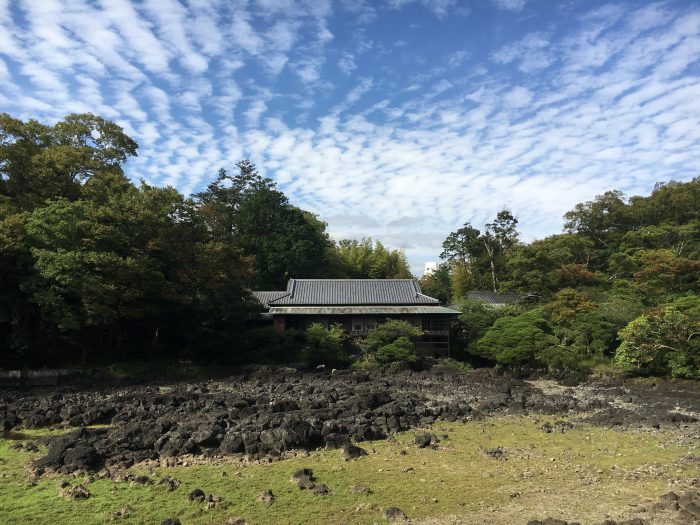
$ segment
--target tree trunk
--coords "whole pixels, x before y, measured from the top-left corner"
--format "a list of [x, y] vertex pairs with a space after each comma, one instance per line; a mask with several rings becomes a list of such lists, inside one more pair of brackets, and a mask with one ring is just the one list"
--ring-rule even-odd
[[493, 289], [494, 293], [497, 293], [497, 285], [495, 269], [495, 265], [493, 259], [491, 257], [490, 262]]

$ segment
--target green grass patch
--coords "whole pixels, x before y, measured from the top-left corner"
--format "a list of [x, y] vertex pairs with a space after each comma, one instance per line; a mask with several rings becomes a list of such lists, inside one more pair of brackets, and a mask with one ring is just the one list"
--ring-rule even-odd
[[[55, 523], [83, 525], [105, 523], [116, 511], [129, 504], [134, 512], [118, 523], [159, 523], [166, 517], [177, 517], [185, 524], [222, 524], [231, 516], [242, 516], [250, 524], [362, 524], [380, 522], [383, 508], [396, 505], [415, 520], [462, 515], [467, 523], [518, 524], [534, 518], [554, 517], [598, 522], [639, 502], [666, 492], [669, 479], [685, 480], [700, 475], [698, 463], [681, 460], [691, 453], [699, 454], [698, 446], [681, 445], [673, 434], [609, 430], [581, 425], [563, 434], [541, 432], [542, 423], [553, 419], [526, 417], [507, 417], [478, 422], [441, 424], [432, 429], [437, 434], [448, 434], [437, 449], [419, 449], [412, 443], [416, 432], [401, 433], [396, 440], [361, 443], [370, 455], [355, 461], [343, 462], [342, 451], [316, 451], [304, 456], [265, 464], [246, 465], [235, 461], [170, 468], [133, 469], [134, 474], [145, 474], [156, 481], [170, 474], [182, 483], [173, 493], [155, 485], [139, 486], [102, 479], [85, 485], [91, 493], [89, 500], [69, 502], [58, 496], [57, 478], [41, 479], [36, 486], [29, 486], [25, 464], [42, 454], [9, 449], [13, 441], [0, 440], [0, 523]], [[288, 482], [292, 472], [304, 467], [313, 469], [317, 482], [327, 484], [332, 494], [318, 497]], [[187, 494], [196, 488], [223, 498], [227, 506], [208, 510], [203, 505], [187, 503]], [[256, 496], [266, 488], [272, 490], [277, 500], [269, 506], [256, 501]], [[370, 495], [355, 494], [347, 490], [353, 485], [363, 485], [373, 490]], [[502, 447], [505, 459], [490, 458], [483, 450]], [[74, 484], [87, 480], [69, 479]]]

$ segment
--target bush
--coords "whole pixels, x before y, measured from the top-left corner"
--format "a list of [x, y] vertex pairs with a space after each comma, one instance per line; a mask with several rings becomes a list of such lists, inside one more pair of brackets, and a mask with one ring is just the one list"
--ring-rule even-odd
[[619, 332], [619, 336], [622, 342], [616, 353], [616, 362], [622, 365], [633, 366], [639, 373], [658, 374], [670, 373], [673, 377], [686, 378], [700, 378], [700, 316], [696, 303], [700, 300], [692, 298], [683, 298], [663, 308], [638, 317]]
[[369, 333], [366, 342], [370, 349], [376, 351], [381, 347], [392, 343], [403, 336], [413, 342], [423, 335], [423, 331], [406, 321], [392, 319], [384, 323], [379, 325]]
[[300, 356], [302, 360], [307, 361], [312, 364], [339, 364], [347, 360], [344, 350], [347, 339], [341, 325], [336, 324], [327, 328], [318, 323], [313, 323], [307, 330], [306, 334], [307, 346]]
[[380, 325], [369, 333], [367, 338], [361, 344], [365, 351], [365, 359], [374, 361], [383, 364], [402, 361], [407, 362], [415, 362], [416, 358], [414, 342], [424, 333], [418, 328], [406, 321], [390, 320]]
[[409, 338], [402, 336], [397, 339], [393, 342], [379, 348], [374, 355], [377, 362], [384, 364], [400, 361], [411, 362], [416, 362], [416, 356], [414, 350], [414, 344]]
[[494, 324], [477, 343], [477, 350], [482, 356], [495, 361], [499, 364], [511, 367], [530, 367], [536, 365], [538, 354], [548, 348], [557, 345], [557, 339], [551, 334], [546, 321], [536, 309], [513, 317], [505, 317], [497, 320]]

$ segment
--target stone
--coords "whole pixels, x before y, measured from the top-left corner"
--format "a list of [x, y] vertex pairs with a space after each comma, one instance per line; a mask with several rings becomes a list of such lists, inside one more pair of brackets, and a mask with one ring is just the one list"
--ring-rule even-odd
[[415, 436], [415, 440], [414, 441], [416, 445], [420, 448], [424, 448], [428, 447], [432, 444], [437, 442], [437, 437], [432, 433], [422, 433]]
[[408, 519], [406, 514], [400, 509], [396, 507], [389, 507], [384, 509], [383, 514], [383, 518], [387, 521], [392, 522], [405, 521]]
[[257, 501], [262, 503], [269, 504], [273, 503], [276, 498], [275, 496], [270, 489], [267, 489], [259, 494], [256, 498]]
[[196, 502], [200, 503], [204, 502], [206, 498], [206, 494], [201, 490], [202, 489], [196, 488], [188, 494], [187, 498], [190, 503]]
[[67, 487], [61, 490], [59, 493], [60, 496], [72, 501], [74, 500], [87, 499], [91, 496], [90, 492], [82, 485], [78, 485], [74, 487]]
[[330, 491], [329, 491], [328, 487], [324, 484], [317, 484], [309, 490], [315, 495], [319, 495], [323, 496], [328, 495]]
[[362, 448], [352, 444], [346, 444], [343, 448], [343, 456], [345, 461], [356, 459], [367, 455], [367, 451]]
[[348, 488], [349, 492], [357, 494], [361, 494], [368, 495], [372, 493], [371, 489], [363, 485], [353, 485]]
[[163, 486], [169, 491], [173, 491], [178, 488], [180, 484], [179, 480], [176, 479], [170, 476], [167, 476], [159, 481], [158, 485]]

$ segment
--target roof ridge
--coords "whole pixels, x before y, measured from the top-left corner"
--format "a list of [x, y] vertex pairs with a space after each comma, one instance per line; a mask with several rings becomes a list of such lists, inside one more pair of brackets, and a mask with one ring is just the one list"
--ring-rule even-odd
[[290, 279], [290, 281], [299, 281], [303, 282], [314, 281], [366, 281], [370, 282], [385, 281], [418, 281], [414, 278], [392, 278], [384, 279], [362, 278], [332, 278], [328, 279], [320, 278], [314, 279]]

